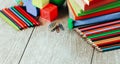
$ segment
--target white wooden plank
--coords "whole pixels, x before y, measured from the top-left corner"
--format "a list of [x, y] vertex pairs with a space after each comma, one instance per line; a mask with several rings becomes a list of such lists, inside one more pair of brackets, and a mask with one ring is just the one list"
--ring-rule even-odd
[[92, 64], [120, 64], [120, 59], [119, 61], [120, 57], [119, 59], [120, 55], [120, 50], [113, 50], [115, 51], [111, 51], [102, 53], [95, 51], [95, 53], [93, 59]]
[[[0, 18], [0, 64], [18, 64], [19, 61], [26, 45], [29, 37], [30, 37], [31, 31], [32, 33], [33, 28], [21, 31], [17, 31], [6, 23], [5, 21]], [[1, 9], [7, 7], [9, 7], [15, 4], [12, 0], [0, 0], [0, 5], [1, 3], [0, 8]]]
[[[93, 50], [94, 49], [85, 42], [73, 31], [69, 31], [67, 28], [67, 20], [68, 16], [61, 16], [65, 13], [61, 13], [63, 14], [59, 16], [61, 17], [55, 21], [62, 21], [64, 25], [65, 29], [66, 30], [59, 33], [54, 33], [56, 32], [50, 33], [52, 32], [48, 31], [47, 25], [46, 25], [39, 27], [36, 28], [31, 38], [30, 42], [22, 59], [20, 64], [90, 64], [91, 59]], [[46, 22], [45, 20], [44, 22]]]

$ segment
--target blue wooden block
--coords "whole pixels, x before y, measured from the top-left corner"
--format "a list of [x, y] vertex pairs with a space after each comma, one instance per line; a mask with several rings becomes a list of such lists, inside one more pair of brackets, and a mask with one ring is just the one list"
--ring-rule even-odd
[[32, 0], [23, 0], [24, 4], [25, 7], [26, 5], [26, 11], [30, 14], [36, 17], [37, 16], [39, 15], [39, 10], [35, 7], [32, 5]]

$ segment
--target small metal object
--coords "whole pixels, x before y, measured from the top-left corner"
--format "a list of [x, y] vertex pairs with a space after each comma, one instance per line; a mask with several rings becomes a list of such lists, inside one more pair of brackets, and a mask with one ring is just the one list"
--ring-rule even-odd
[[62, 24], [59, 24], [59, 28], [62, 30], [64, 30], [64, 28]]

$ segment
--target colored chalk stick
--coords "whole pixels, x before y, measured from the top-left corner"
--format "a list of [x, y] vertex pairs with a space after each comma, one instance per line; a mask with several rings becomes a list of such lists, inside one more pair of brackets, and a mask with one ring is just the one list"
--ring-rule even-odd
[[107, 26], [94, 29], [82, 32], [87, 36], [89, 36], [94, 34], [98, 34], [103, 32], [107, 32], [111, 30], [113, 30], [120, 29], [120, 24], [116, 24], [108, 26]]
[[26, 5], [26, 10], [27, 12], [35, 17], [36, 17], [40, 14], [37, 14], [41, 11], [37, 11], [39, 10], [34, 6], [32, 4], [32, 0], [23, 0], [24, 4], [25, 7]]
[[49, 0], [32, 0], [32, 4], [37, 7], [42, 9], [44, 7], [49, 3]]
[[90, 25], [91, 24], [92, 25], [98, 23], [99, 24], [100, 23], [107, 22], [111, 21], [118, 20], [120, 19], [120, 12], [116, 12], [118, 13], [114, 13], [106, 15], [96, 17], [83, 20], [78, 20], [74, 21], [73, 19], [69, 18], [68, 21], [68, 27], [69, 29], [73, 29], [74, 27], [78, 27], [86, 25]]
[[111, 34], [104, 36], [103, 36], [96, 38], [91, 38], [92, 41], [96, 41], [109, 38], [115, 37], [119, 35], [120, 35], [120, 32], [112, 34]]
[[80, 31], [85, 31], [93, 29], [102, 27], [111, 25], [119, 23], [117, 24], [120, 24], [120, 20], [116, 20], [116, 21], [109, 22], [96, 25], [83, 28], [80, 29]]
[[102, 52], [110, 51], [113, 50], [120, 49], [120, 44], [114, 44], [116, 45], [104, 46], [106, 47], [102, 48]]
[[0, 17], [4, 19], [7, 23], [17, 30], [20, 30], [18, 26], [16, 25], [8, 18], [0, 11]]
[[9, 8], [11, 11], [23, 21], [27, 24], [28, 28], [29, 27], [31, 26], [22, 18], [13, 10], [10, 8]]
[[21, 19], [20, 19], [13, 13], [8, 9], [7, 8], [2, 10], [13, 19], [17, 22], [16, 23], [20, 25], [23, 29], [28, 27], [27, 26]]
[[13, 7], [10, 8], [15, 12], [17, 12], [15, 13], [19, 15], [18, 18], [20, 16], [23, 20], [24, 22], [28, 24], [29, 27], [33, 27], [33, 24], [30, 22], [32, 21], [30, 21], [26, 18], [19, 12]]
[[116, 30], [114, 30], [106, 32], [100, 33], [101, 34], [96, 34], [89, 36], [86, 37], [90, 39], [93, 38], [97, 38], [103, 36], [109, 35], [110, 34], [114, 34], [120, 32], [120, 29]]
[[120, 42], [120, 36], [115, 37], [111, 38], [100, 40], [96, 41], [92, 44], [94, 44], [100, 47], [108, 45], [116, 44], [116, 43]]
[[15, 22], [13, 18], [12, 18], [3, 11], [0, 12], [3, 13], [10, 21], [11, 19], [11, 23], [12, 21], [21, 31], [23, 29], [20, 25], [16, 23], [16, 20]]
[[40, 24], [41, 23], [37, 21], [25, 11], [19, 6], [18, 6], [13, 7], [17, 10], [30, 21], [34, 24], [32, 25], [39, 26]]
[[56, 5], [52, 4], [49, 4], [46, 6], [42, 9], [41, 8], [40, 15], [41, 13], [41, 18], [43, 18], [47, 20], [52, 21], [56, 19], [58, 15], [58, 7]]

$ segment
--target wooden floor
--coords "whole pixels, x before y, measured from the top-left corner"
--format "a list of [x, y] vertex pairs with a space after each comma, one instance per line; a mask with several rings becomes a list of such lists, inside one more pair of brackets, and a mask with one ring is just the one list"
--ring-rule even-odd
[[[60, 33], [50, 32], [47, 27], [49, 25], [47, 24], [35, 28], [31, 28], [21, 31], [17, 31], [15, 30], [10, 26], [3, 20], [0, 17], [0, 64], [120, 64], [120, 50], [118, 50], [107, 52], [102, 53], [95, 50], [83, 40], [73, 31], [69, 31], [67, 27], [67, 21], [68, 15], [63, 13], [56, 21], [64, 23], [65, 31], [61, 31]], [[0, 0], [0, 9], [7, 7], [9, 7], [16, 4], [15, 3], [14, 0]]]

